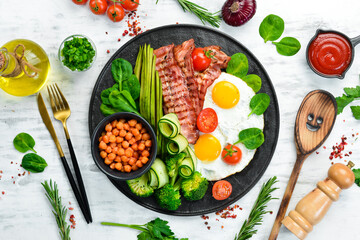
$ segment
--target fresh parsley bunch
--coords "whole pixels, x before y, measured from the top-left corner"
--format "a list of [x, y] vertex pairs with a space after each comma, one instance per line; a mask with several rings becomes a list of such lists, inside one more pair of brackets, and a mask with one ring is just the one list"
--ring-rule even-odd
[[168, 221], [163, 220], [159, 218], [156, 218], [156, 219], [149, 222], [143, 225], [132, 225], [115, 223], [105, 222], [101, 222], [101, 225], [126, 227], [142, 231], [137, 237], [138, 240], [188, 240], [188, 238], [183, 238], [179, 239], [175, 237], [168, 224]]
[[[338, 114], [342, 113], [344, 108], [349, 104], [355, 100], [360, 100], [360, 86], [357, 86], [353, 88], [344, 88], [344, 92], [346, 93], [341, 96], [336, 98], [337, 105], [338, 109]], [[352, 112], [355, 119], [360, 120], [360, 106], [350, 106]]]

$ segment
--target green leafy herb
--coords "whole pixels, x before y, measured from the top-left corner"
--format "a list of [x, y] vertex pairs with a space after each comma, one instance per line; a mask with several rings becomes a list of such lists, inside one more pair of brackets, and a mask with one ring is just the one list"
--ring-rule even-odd
[[300, 42], [295, 38], [291, 37], [284, 37], [284, 38], [279, 41], [281, 42], [273, 42], [274, 45], [276, 45], [277, 52], [282, 55], [287, 56], [292, 56], [294, 55], [300, 50], [301, 46]]
[[48, 166], [46, 162], [43, 158], [38, 155], [34, 153], [29, 153], [25, 155], [22, 160], [22, 167], [28, 171], [35, 173], [43, 172], [46, 167]]
[[264, 19], [260, 25], [259, 30], [259, 32], [260, 36], [264, 39], [265, 43], [270, 40], [270, 41], [274, 41], [278, 39], [282, 34], [284, 31], [284, 22], [282, 18], [276, 15], [271, 14], [264, 18]]
[[258, 75], [254, 74], [249, 74], [249, 75], [242, 77], [242, 80], [246, 82], [247, 85], [253, 89], [255, 93], [259, 91], [261, 89], [262, 81], [260, 77]]
[[111, 104], [111, 106], [118, 110], [118, 112], [132, 112], [138, 114], [139, 114], [136, 108], [136, 105], [129, 92], [125, 90], [121, 91], [115, 90], [111, 92], [109, 96], [109, 100]]
[[140, 94], [140, 87], [141, 89], [140, 83], [137, 77], [133, 73], [127, 80], [123, 81], [123, 90], [124, 90], [128, 91], [131, 95], [133, 99], [133, 100], [137, 100], [139, 98]]
[[356, 86], [355, 88], [344, 88], [345, 93], [349, 96], [351, 96], [355, 98], [359, 98], [360, 96], [360, 86]]
[[35, 146], [35, 142], [33, 138], [29, 134], [25, 133], [20, 133], [14, 138], [13, 143], [15, 148], [20, 152], [24, 153], [30, 150], [36, 153], [36, 151], [32, 148]]
[[237, 53], [233, 55], [232, 55], [227, 67], [226, 72], [235, 76], [241, 78], [247, 75], [249, 67], [248, 62], [248, 60], [245, 54], [241, 53]]
[[120, 58], [113, 60], [111, 67], [111, 71], [114, 79], [118, 84], [119, 82], [119, 89], [121, 92], [122, 88], [122, 82], [130, 78], [130, 77], [133, 73], [133, 69], [131, 64], [126, 60], [121, 58]]
[[100, 110], [104, 116], [108, 116], [113, 114], [119, 112], [119, 110], [114, 108], [114, 107], [107, 105], [103, 103], [102, 105], [101, 103]]
[[[174, 235], [169, 226], [167, 221], [165, 221], [159, 218], [156, 218], [156, 219], [149, 222], [143, 225], [135, 225], [123, 224], [107, 222], [101, 222], [102, 225], [113, 226], [125, 227], [130, 228], [137, 230], [142, 231], [138, 236], [138, 240], [162, 240], [160, 239], [167, 240], [178, 240]], [[187, 238], [183, 238], [179, 240], [189, 240]]]
[[360, 188], [360, 169], [354, 169], [352, 170], [355, 176], [355, 182]]
[[250, 239], [253, 235], [257, 233], [257, 229], [255, 229], [255, 227], [262, 224], [263, 219], [263, 215], [267, 214], [270, 211], [266, 211], [266, 205], [270, 200], [277, 199], [272, 197], [271, 194], [273, 192], [279, 188], [274, 188], [273, 185], [277, 182], [277, 177], [275, 176], [270, 179], [264, 184], [263, 184], [259, 194], [251, 210], [251, 211], [247, 220], [245, 220], [238, 234], [236, 235], [234, 240], [243, 240]]
[[344, 108], [350, 103], [354, 100], [354, 97], [346, 95], [347, 94], [342, 94], [344, 95], [340, 97], [336, 97], [337, 107], [338, 110], [337, 113], [338, 114], [342, 113]]
[[258, 128], [250, 128], [242, 130], [239, 134], [239, 141], [234, 144], [241, 143], [242, 143], [246, 146], [245, 147], [251, 150], [255, 149], [259, 147], [263, 144], [264, 140], [264, 135], [262, 131]]
[[62, 240], [70, 240], [70, 225], [69, 227], [66, 221], [67, 210], [66, 207], [62, 205], [61, 198], [58, 193], [58, 190], [56, 182], [53, 183], [51, 179], [50, 182], [50, 186], [46, 180], [44, 183], [41, 183], [44, 188], [46, 192], [46, 196], [52, 206], [53, 210], [52, 212], [54, 215], [59, 229], [59, 233]]
[[115, 84], [111, 87], [102, 91], [101, 93], [101, 97], [102, 103], [107, 105], [111, 105], [109, 100], [109, 96], [111, 92], [115, 90], [119, 90], [119, 84], [117, 83]]
[[61, 56], [65, 57], [62, 61], [64, 65], [70, 69], [70, 70], [75, 71], [75, 70], [82, 71], [90, 67], [91, 64], [95, 55], [95, 51], [93, 47], [87, 38], [79, 37], [73, 37], [71, 40], [65, 41], [64, 46], [61, 51]]
[[350, 106], [352, 112], [355, 119], [360, 120], [360, 106]]
[[257, 115], [260, 115], [264, 113], [268, 107], [270, 103], [270, 98], [268, 94], [264, 93], [258, 93], [251, 99], [250, 103], [250, 107], [252, 110], [248, 116], [249, 116], [254, 113]]

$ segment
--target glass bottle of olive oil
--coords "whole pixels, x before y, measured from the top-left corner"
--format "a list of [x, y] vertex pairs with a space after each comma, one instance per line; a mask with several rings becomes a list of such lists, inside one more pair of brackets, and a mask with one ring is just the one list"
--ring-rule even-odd
[[44, 86], [47, 81], [50, 68], [49, 60], [46, 53], [39, 45], [32, 41], [24, 39], [16, 39], [8, 42], [0, 48], [0, 88], [11, 95], [18, 96], [27, 96], [36, 93]]

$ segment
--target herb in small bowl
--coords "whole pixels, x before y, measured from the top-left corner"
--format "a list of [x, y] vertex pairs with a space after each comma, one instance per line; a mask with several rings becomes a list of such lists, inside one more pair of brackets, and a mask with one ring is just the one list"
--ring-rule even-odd
[[82, 35], [72, 35], [65, 39], [60, 46], [58, 55], [60, 60], [64, 66], [72, 71], [84, 71], [89, 69], [92, 65], [96, 57], [96, 50], [95, 45], [89, 38]]

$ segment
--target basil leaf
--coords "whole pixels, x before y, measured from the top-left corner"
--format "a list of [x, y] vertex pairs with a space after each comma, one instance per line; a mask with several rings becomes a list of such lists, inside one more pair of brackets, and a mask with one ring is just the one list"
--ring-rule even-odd
[[354, 117], [356, 118], [354, 119], [360, 120], [360, 106], [350, 106], [352, 112]]
[[274, 45], [276, 45], [277, 52], [282, 55], [287, 56], [292, 56], [294, 55], [300, 50], [301, 46], [300, 42], [295, 38], [291, 37], [284, 37], [284, 38], [279, 41], [281, 42], [273, 42]]
[[24, 153], [30, 150], [36, 153], [36, 151], [32, 148], [35, 146], [35, 142], [33, 138], [29, 134], [25, 133], [20, 133], [14, 138], [13, 143], [15, 148], [20, 152]]
[[259, 91], [261, 88], [262, 82], [261, 78], [257, 75], [253, 74], [249, 74], [249, 75], [242, 77], [242, 79], [247, 85], [253, 89], [255, 93]]
[[281, 36], [284, 31], [284, 22], [282, 18], [276, 15], [271, 14], [264, 18], [264, 19], [261, 23], [259, 28], [259, 32], [260, 36], [264, 39], [265, 43], [270, 40], [271, 41], [273, 41], [277, 40]]
[[111, 70], [114, 80], [119, 83], [119, 89], [121, 92], [122, 88], [122, 81], [126, 80], [127, 79], [132, 75], [133, 71], [132, 65], [127, 61], [125, 59], [119, 58], [113, 61], [111, 66]]
[[248, 116], [248, 118], [251, 114], [255, 113], [256, 115], [260, 115], [264, 113], [268, 107], [270, 103], [270, 98], [268, 94], [264, 93], [258, 93], [251, 99], [250, 103], [250, 107], [252, 110]]
[[337, 110], [338, 108], [337, 114], [338, 114], [342, 113], [344, 108], [350, 103], [354, 100], [354, 97], [345, 95], [344, 93], [343, 96], [339, 97], [337, 97], [335, 98], [337, 103]]
[[108, 100], [110, 93], [114, 90], [118, 90], [119, 88], [119, 84], [117, 83], [115, 84], [111, 87], [102, 91], [101, 93], [101, 97], [102, 103], [107, 104], [105, 105], [110, 105], [109, 98]]
[[351, 96], [355, 98], [359, 98], [360, 96], [360, 86], [356, 86], [355, 88], [344, 88], [345, 93], [349, 96]]
[[262, 131], [258, 128], [247, 128], [249, 129], [242, 130], [239, 134], [239, 142], [243, 143], [245, 146], [247, 148], [251, 150], [255, 149], [259, 147], [263, 144], [264, 140], [264, 136]]
[[133, 73], [127, 80], [123, 81], [123, 90], [125, 90], [129, 92], [134, 100], [136, 100], [139, 98], [140, 94], [140, 83], [137, 77]]
[[354, 169], [352, 170], [355, 176], [355, 182], [360, 188], [360, 169]]
[[227, 67], [226, 72], [233, 75], [238, 77], [241, 78], [247, 75], [249, 67], [248, 62], [248, 60], [245, 54], [241, 53], [237, 53], [233, 55], [232, 55]]
[[46, 162], [43, 158], [38, 155], [34, 153], [29, 153], [24, 156], [22, 160], [22, 167], [26, 170], [35, 173], [43, 172], [46, 167], [48, 166]]

